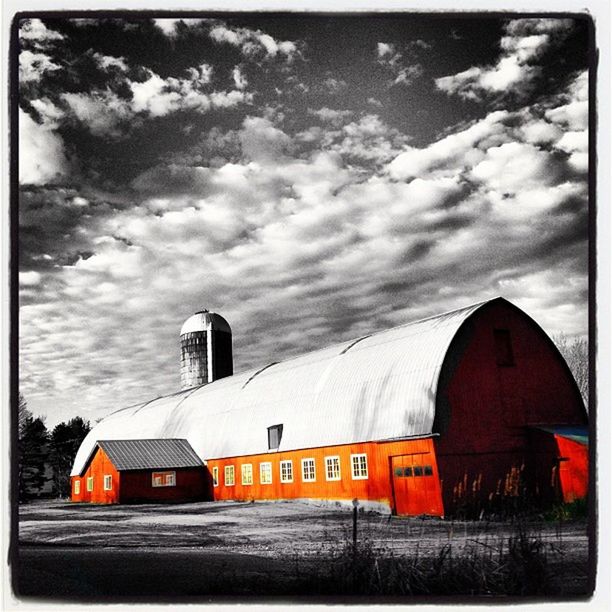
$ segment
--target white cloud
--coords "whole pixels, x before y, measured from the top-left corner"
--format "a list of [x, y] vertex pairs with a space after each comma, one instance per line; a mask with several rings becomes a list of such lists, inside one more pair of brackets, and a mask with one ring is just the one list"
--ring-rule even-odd
[[243, 123], [243, 129], [240, 134], [243, 151], [249, 159], [262, 162], [275, 161], [282, 157], [289, 146], [291, 141], [289, 137], [283, 132], [274, 126], [269, 120], [256, 117], [247, 117]]
[[247, 78], [246, 77], [239, 66], [235, 66], [232, 71], [232, 77], [234, 81], [235, 86], [237, 90], [242, 90], [246, 88], [248, 84]]
[[377, 55], [379, 59], [390, 57], [395, 57], [395, 47], [392, 43], [377, 42]]
[[350, 110], [346, 110], [332, 109], [327, 107], [323, 107], [319, 109], [308, 108], [308, 113], [317, 117], [321, 120], [329, 123], [337, 127], [341, 125], [348, 118], [352, 116], [354, 112]]
[[118, 97], [114, 92], [108, 91], [96, 91], [89, 93], [64, 93], [60, 96], [78, 120], [90, 130], [92, 134], [99, 136], [120, 136], [122, 132], [122, 123], [132, 118], [132, 110], [128, 101]]
[[45, 73], [56, 71], [61, 68], [58, 64], [54, 63], [48, 55], [43, 53], [35, 53], [28, 50], [23, 50], [19, 55], [19, 76], [20, 82], [24, 83], [36, 81], [39, 81]]
[[20, 23], [19, 36], [20, 40], [29, 42], [40, 48], [46, 47], [50, 43], [64, 39], [64, 37], [61, 33], [48, 29], [40, 19], [25, 19]]
[[37, 123], [26, 113], [19, 108], [19, 179], [21, 184], [31, 184], [38, 185], [54, 181], [69, 171], [69, 163], [65, 153], [63, 139], [49, 126]]
[[35, 271], [30, 271], [26, 272], [19, 272], [19, 282], [20, 286], [25, 287], [31, 287], [39, 285], [41, 281], [41, 274]]
[[192, 19], [170, 18], [161, 18], [159, 19], [153, 19], [154, 24], [167, 36], [170, 38], [175, 38], [178, 34], [179, 24], [182, 24], [187, 27], [196, 27], [203, 23], [205, 23], [209, 20], [201, 19]]
[[556, 43], [567, 35], [573, 25], [572, 20], [552, 19], [522, 19], [509, 21], [505, 27], [506, 34], [501, 40], [500, 45], [502, 53], [496, 64], [488, 66], [474, 66], [456, 74], [435, 79], [436, 87], [450, 95], [458, 95], [465, 99], [480, 101], [490, 95], [512, 94], [521, 96], [529, 92], [542, 72], [541, 67], [536, 64], [537, 60]]
[[119, 57], [107, 56], [97, 52], [93, 53], [93, 57], [99, 67], [103, 70], [107, 70], [111, 68], [116, 68], [124, 72], [127, 72], [129, 68], [124, 57]]
[[273, 58], [279, 56], [283, 57], [286, 61], [292, 61], [299, 52], [297, 44], [292, 41], [280, 41], [265, 33], [260, 30], [254, 30], [247, 28], [231, 28], [223, 24], [217, 24], [210, 29], [209, 35], [215, 42], [229, 44], [239, 48], [246, 57], [261, 55], [268, 58]]

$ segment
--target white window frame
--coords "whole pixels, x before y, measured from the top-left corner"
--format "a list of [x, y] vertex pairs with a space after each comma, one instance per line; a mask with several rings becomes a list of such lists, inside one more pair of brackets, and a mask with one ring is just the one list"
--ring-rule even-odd
[[74, 493], [75, 495], [79, 495], [80, 493], [80, 486], [81, 482], [80, 479], [76, 479], [74, 482]]
[[219, 484], [219, 470], [218, 466], [216, 466], [212, 468], [212, 472], [213, 486], [218, 488]]
[[[304, 458], [301, 460], [302, 474], [302, 482], [316, 482], [316, 463], [314, 458]], [[308, 476], [305, 468], [307, 461], [312, 467], [312, 477], [310, 477], [310, 470], [308, 470]]]
[[[325, 456], [325, 471], [326, 481], [340, 481], [341, 479], [340, 456]], [[337, 465], [337, 475], [334, 475], [335, 471], [332, 466]], [[332, 475], [330, 477], [330, 467], [332, 467]]]
[[259, 464], [260, 480], [260, 484], [272, 484], [273, 480], [272, 469], [272, 462], [262, 462]]
[[[281, 483], [293, 483], [293, 464], [292, 460], [281, 460], [280, 463], [280, 479]], [[285, 468], [285, 470], [282, 469]]]
[[241, 464], [241, 481], [242, 485], [253, 485], [253, 467], [251, 463]]
[[[357, 454], [350, 454], [351, 464], [351, 472], [353, 480], [368, 480], [368, 471], [367, 454], [363, 453], [359, 453]], [[365, 473], [363, 473], [363, 468], [365, 468]], [[361, 461], [363, 458], [363, 464]]]
[[225, 486], [235, 486], [235, 470], [234, 465], [226, 465], [224, 468], [224, 482]]
[[104, 483], [103, 487], [105, 491], [109, 491], [112, 490], [112, 475], [104, 475]]
[[151, 486], [155, 488], [162, 487], [172, 487], [176, 486], [176, 471], [159, 471], [157, 472], [152, 472], [151, 477]]
[[92, 493], [94, 484], [94, 480], [93, 476], [89, 476], [87, 479], [87, 491]]

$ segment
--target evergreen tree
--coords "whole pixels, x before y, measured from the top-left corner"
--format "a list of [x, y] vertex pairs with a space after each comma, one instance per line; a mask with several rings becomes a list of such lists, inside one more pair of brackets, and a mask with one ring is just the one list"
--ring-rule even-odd
[[91, 428], [89, 422], [84, 420], [80, 417], [76, 417], [67, 422], [63, 422], [55, 426], [51, 434], [50, 441], [50, 460], [53, 470], [53, 478], [54, 490], [57, 495], [61, 497], [69, 495], [70, 491], [70, 472], [76, 454], [81, 443]]
[[40, 418], [35, 418], [30, 414], [24, 417], [18, 441], [19, 461], [19, 501], [25, 501], [40, 494], [43, 487], [47, 480], [45, 473], [45, 466], [48, 454], [48, 433], [44, 421]]

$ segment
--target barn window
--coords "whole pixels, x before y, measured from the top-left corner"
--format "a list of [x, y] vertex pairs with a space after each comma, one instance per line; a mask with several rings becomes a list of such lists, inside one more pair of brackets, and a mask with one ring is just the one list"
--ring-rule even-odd
[[424, 466], [424, 475], [427, 476], [432, 476], [433, 474], [432, 466], [428, 465]]
[[104, 491], [108, 491], [112, 490], [112, 475], [105, 475], [104, 478]]
[[336, 481], [341, 479], [340, 468], [340, 460], [339, 456], [333, 456], [329, 457], [325, 457], [326, 469], [326, 481]]
[[413, 473], [412, 467], [404, 467], [403, 469], [405, 478], [406, 477], [410, 477], [414, 474]]
[[494, 338], [496, 361], [498, 366], [514, 366], [514, 361], [510, 333], [508, 329], [494, 329]]
[[305, 482], [312, 482], [316, 481], [315, 460], [311, 458], [307, 458], [301, 460], [302, 466], [302, 480]]
[[87, 480], [87, 491], [91, 492], [92, 490], [93, 492], [93, 477], [88, 477]]
[[152, 487], [171, 487], [176, 486], [176, 473], [173, 471], [164, 471], [162, 472], [152, 472]]
[[216, 465], [215, 467], [213, 467], [212, 471], [213, 487], [217, 487], [219, 483], [218, 480], [219, 473], [219, 469]]
[[282, 483], [289, 483], [293, 482], [293, 469], [291, 460], [285, 460], [280, 462], [280, 479]]
[[352, 479], [368, 479], [367, 458], [367, 454], [351, 454], [352, 475]]
[[417, 477], [423, 476], [423, 467], [421, 466], [414, 466], [413, 469], [413, 474], [416, 478]]
[[232, 465], [228, 465], [230, 466], [225, 466], [224, 471], [224, 481], [226, 486], [233, 486], [235, 483], [235, 479], [234, 466]]
[[74, 492], [76, 495], [80, 494], [80, 480], [75, 480], [74, 483]]
[[260, 484], [272, 484], [272, 464], [269, 462], [260, 463]]
[[242, 479], [241, 481], [243, 485], [253, 485], [253, 475], [252, 464], [243, 464], [241, 467]]
[[275, 450], [279, 448], [282, 436], [283, 430], [283, 424], [279, 424], [269, 427], [268, 428], [268, 446], [269, 450]]

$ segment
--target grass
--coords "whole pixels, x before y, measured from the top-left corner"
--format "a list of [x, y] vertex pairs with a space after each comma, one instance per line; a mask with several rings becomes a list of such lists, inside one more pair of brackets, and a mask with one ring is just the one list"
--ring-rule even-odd
[[507, 538], [495, 538], [484, 541], [476, 540], [460, 550], [455, 550], [451, 544], [444, 545], [433, 555], [420, 554], [418, 546], [412, 554], [398, 554], [388, 548], [375, 546], [367, 539], [354, 545], [352, 541], [347, 541], [335, 547], [331, 546], [318, 557], [316, 571], [303, 572], [300, 591], [327, 595], [410, 596], [429, 595], [518, 596], [559, 595], [552, 583], [547, 546], [539, 534], [530, 532], [524, 523], [517, 523], [513, 533]]

